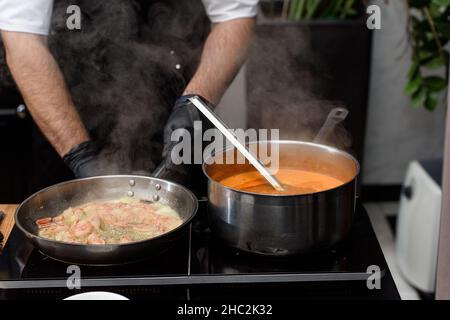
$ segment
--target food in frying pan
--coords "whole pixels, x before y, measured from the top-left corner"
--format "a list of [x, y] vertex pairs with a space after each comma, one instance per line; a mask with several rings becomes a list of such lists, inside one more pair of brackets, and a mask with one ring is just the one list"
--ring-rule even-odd
[[243, 172], [226, 178], [220, 181], [221, 184], [227, 187], [243, 191], [255, 193], [272, 195], [276, 194], [283, 195], [300, 195], [314, 193], [329, 190], [340, 186], [344, 184], [344, 182], [336, 178], [322, 173], [310, 171], [294, 169], [289, 169], [281, 168], [275, 175], [282, 184], [285, 191], [277, 191], [271, 186], [259, 172], [255, 171]]
[[50, 239], [65, 242], [83, 244], [122, 244], [149, 239], [165, 233], [174, 229], [181, 225], [183, 221], [175, 210], [166, 205], [130, 198], [116, 200], [98, 201], [91, 202], [78, 206], [68, 208], [58, 216], [38, 219], [36, 223], [39, 229], [39, 236]]

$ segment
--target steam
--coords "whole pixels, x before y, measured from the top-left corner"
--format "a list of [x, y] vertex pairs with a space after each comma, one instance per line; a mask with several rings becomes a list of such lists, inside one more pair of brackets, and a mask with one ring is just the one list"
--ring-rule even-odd
[[[249, 120], [249, 127], [267, 127], [280, 129], [280, 138], [307, 141], [312, 141], [315, 137], [324, 123], [329, 113], [335, 107], [345, 107], [340, 101], [331, 101], [323, 99], [326, 82], [331, 80], [328, 71], [315, 53], [311, 51], [311, 44], [313, 40], [320, 41], [320, 39], [313, 39], [307, 27], [301, 28], [296, 25], [285, 25], [281, 29], [270, 25], [259, 25], [250, 53], [251, 57], [247, 65], [247, 77]], [[351, 146], [351, 137], [340, 124], [324, 143], [345, 149]]]
[[[177, 96], [181, 94], [187, 80], [194, 72], [200, 55], [203, 41], [207, 34], [209, 22], [199, 1], [159, 1], [150, 6], [147, 1], [114, 0], [102, 1], [81, 0], [75, 1], [62, 0], [55, 3], [51, 34], [49, 38], [50, 47], [63, 72], [73, 99], [83, 121], [94, 138], [99, 140], [104, 147], [101, 155], [105, 173], [115, 173], [150, 172], [159, 163], [162, 149], [162, 130]], [[82, 12], [82, 28], [79, 32], [66, 29], [66, 8], [72, 4], [78, 5]], [[174, 67], [178, 64], [182, 67], [178, 70]]]
[[[134, 0], [56, 0], [49, 43], [51, 50], [61, 68], [76, 106], [85, 124], [94, 138], [105, 145], [101, 155], [105, 173], [130, 173], [138, 171], [152, 171], [159, 162], [162, 149], [162, 131], [175, 99], [181, 92], [196, 68], [204, 40], [209, 30], [209, 23], [200, 0], [172, 0], [156, 1]], [[260, 26], [252, 48], [247, 70], [248, 101], [250, 117], [249, 127], [258, 127], [264, 123], [268, 129], [279, 128], [281, 139], [313, 140], [331, 110], [337, 106], [343, 106], [339, 102], [322, 100], [324, 79], [327, 80], [327, 70], [321, 67], [321, 62], [310, 50], [311, 37], [307, 29], [300, 29], [294, 26], [280, 31], [276, 28]], [[66, 28], [66, 10], [69, 5], [78, 5], [82, 12], [82, 29], [71, 31]], [[328, 143], [341, 148], [349, 148], [352, 139], [343, 127], [338, 127], [333, 137]], [[7, 70], [2, 51], [0, 53], [0, 88], [13, 88], [14, 84]], [[182, 67], [179, 71], [174, 67], [178, 64]], [[260, 106], [269, 111], [262, 112]]]

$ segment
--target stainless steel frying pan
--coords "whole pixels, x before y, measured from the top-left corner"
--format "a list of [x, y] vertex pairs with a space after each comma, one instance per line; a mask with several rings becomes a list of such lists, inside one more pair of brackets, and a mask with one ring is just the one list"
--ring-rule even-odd
[[[16, 225], [35, 246], [44, 254], [54, 259], [76, 264], [97, 265], [105, 265], [127, 263], [138, 260], [142, 260], [167, 249], [171, 246], [187, 232], [190, 221], [194, 218], [198, 206], [196, 197], [188, 190], [182, 186], [166, 180], [151, 177], [118, 175], [119, 176], [105, 176], [74, 180], [52, 186], [38, 192], [26, 199], [17, 209], [15, 215]], [[87, 245], [81, 244], [72, 244], [43, 238], [38, 236], [38, 229], [35, 223], [36, 220], [43, 217], [56, 216], [69, 207], [78, 205], [91, 201], [103, 199], [116, 199], [123, 197], [134, 197], [145, 200], [156, 201], [170, 206], [178, 212], [183, 221], [182, 225], [171, 231], [157, 237], [142, 241], [124, 244]]]

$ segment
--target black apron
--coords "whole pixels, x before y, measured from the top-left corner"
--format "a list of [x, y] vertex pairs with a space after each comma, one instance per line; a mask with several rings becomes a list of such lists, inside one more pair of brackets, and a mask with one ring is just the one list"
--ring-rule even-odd
[[[56, 0], [49, 39], [49, 46], [63, 73], [76, 107], [92, 138], [99, 142], [102, 148], [101, 157], [102, 163], [109, 173], [120, 174], [150, 172], [161, 162], [162, 132], [176, 98], [180, 95], [195, 71], [199, 61], [203, 44], [209, 31], [210, 24], [200, 0]], [[36, 128], [34, 150], [36, 166], [30, 184], [32, 191], [71, 178], [71, 174]], [[66, 23], [69, 16], [66, 12], [68, 5], [78, 5], [82, 11], [81, 30], [68, 30]]]

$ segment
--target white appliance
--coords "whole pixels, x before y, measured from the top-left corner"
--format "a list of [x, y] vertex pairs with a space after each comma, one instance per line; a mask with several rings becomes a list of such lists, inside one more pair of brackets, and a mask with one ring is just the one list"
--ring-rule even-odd
[[410, 284], [425, 293], [431, 293], [435, 292], [436, 273], [439, 231], [439, 225], [441, 209], [441, 200], [442, 160], [433, 160], [431, 161], [414, 161], [409, 166], [402, 190], [399, 213], [397, 222], [396, 243], [396, 251], [398, 259], [398, 264], [403, 275]]

